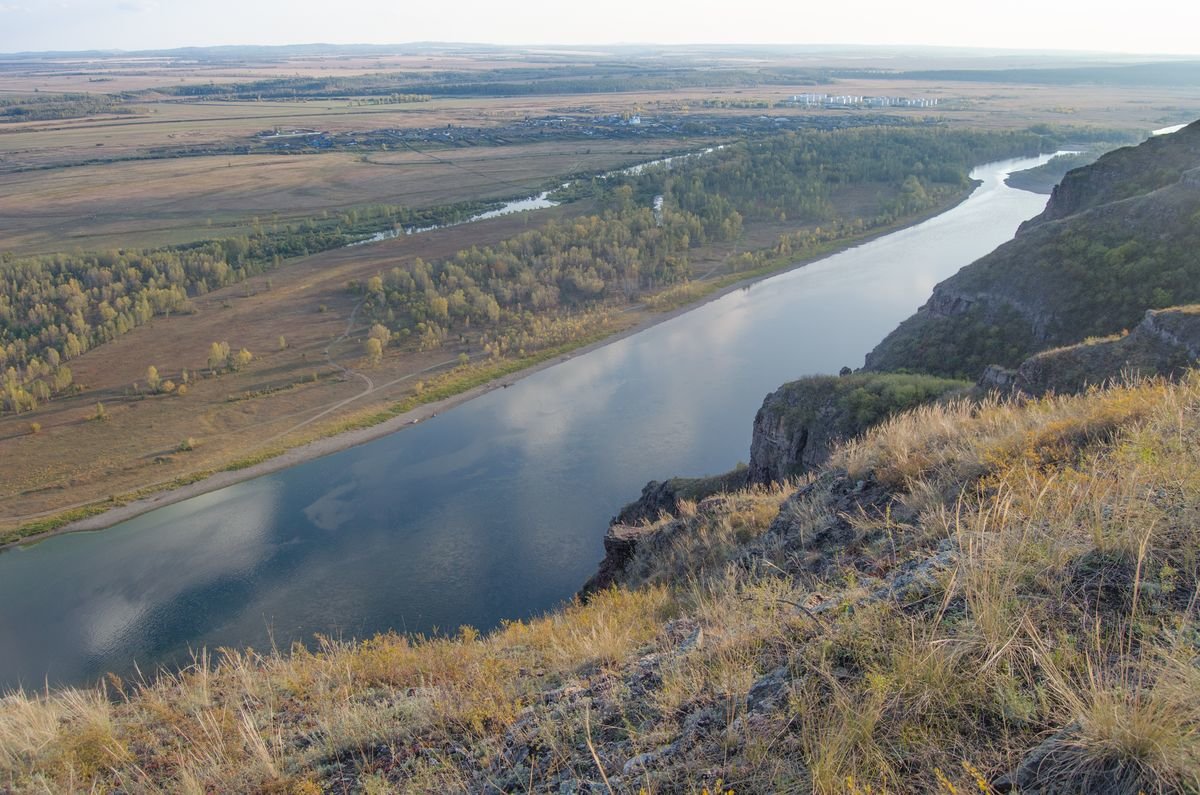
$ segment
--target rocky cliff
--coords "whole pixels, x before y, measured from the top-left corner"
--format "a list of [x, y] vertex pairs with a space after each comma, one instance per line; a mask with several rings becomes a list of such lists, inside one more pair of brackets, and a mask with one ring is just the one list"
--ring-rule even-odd
[[658, 520], [662, 514], [672, 514], [676, 512], [681, 501], [698, 502], [713, 494], [737, 490], [748, 485], [748, 469], [741, 464], [732, 471], [716, 476], [691, 478], [677, 477], [664, 481], [650, 481], [643, 489], [639, 499], [626, 505], [612, 521], [613, 525], [637, 525]]
[[1025, 225], [1014, 239], [937, 286], [928, 302], [876, 347], [866, 358], [866, 369], [874, 371], [912, 370], [974, 379], [991, 363], [1013, 369], [1033, 354], [1049, 348], [1074, 344], [1088, 337], [1113, 335], [1136, 325], [1147, 310], [1200, 301], [1200, 260], [1193, 254], [1200, 246], [1200, 128], [1199, 122], [1179, 132], [1107, 154], [1093, 165], [1070, 172], [1042, 214]]
[[1076, 345], [1048, 350], [1030, 357], [1015, 370], [992, 366], [986, 369], [978, 384], [984, 390], [1040, 396], [1051, 393], [1071, 393], [1130, 377], [1161, 376], [1177, 378], [1200, 360], [1200, 305], [1150, 311], [1130, 333], [1088, 340]]
[[854, 374], [842, 376], [811, 376], [784, 385], [766, 397], [753, 422], [748, 476], [751, 483], [779, 482], [811, 471], [826, 461], [834, 446], [859, 435], [882, 419], [920, 404], [962, 391], [966, 384], [952, 380], [893, 374]]
[[604, 540], [605, 555], [596, 572], [579, 592], [583, 598], [625, 580], [630, 561], [662, 548], [672, 537], [670, 517], [694, 510], [686, 503], [698, 503], [701, 511], [715, 504], [716, 496], [749, 486], [771, 486], [819, 469], [838, 445], [863, 433], [882, 420], [916, 406], [965, 394], [971, 385], [967, 382], [916, 375], [894, 374], [851, 374], [842, 376], [811, 376], [783, 385], [766, 397], [752, 424], [750, 465], [719, 476], [704, 478], [678, 478], [646, 484], [639, 499], [626, 506], [611, 522]]

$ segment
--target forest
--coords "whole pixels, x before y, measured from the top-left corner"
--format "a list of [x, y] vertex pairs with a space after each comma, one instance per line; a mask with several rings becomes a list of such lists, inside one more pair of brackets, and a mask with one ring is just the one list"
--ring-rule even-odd
[[[1035, 133], [950, 131], [939, 129], [871, 128], [836, 132], [800, 132], [736, 144], [665, 165], [582, 183], [568, 199], [592, 198], [601, 212], [563, 223], [551, 223], [491, 247], [466, 249], [441, 262], [405, 262], [353, 288], [362, 292], [367, 317], [422, 348], [437, 347], [452, 331], [491, 329], [491, 351], [502, 354], [521, 342], [514, 329], [529, 329], [535, 314], [592, 308], [687, 280], [689, 250], [706, 243], [737, 240], [744, 221], [784, 221], [806, 230], [781, 238], [773, 253], [782, 254], [805, 239], [826, 239], [832, 230], [872, 228], [934, 206], [952, 191], [964, 188], [971, 165], [991, 159], [1036, 153], [1047, 141]], [[346, 244], [364, 229], [455, 220], [478, 210], [475, 203], [422, 210], [377, 206], [295, 224], [258, 226], [251, 235], [164, 248], [66, 254], [29, 258], [4, 257], [0, 265], [0, 372], [4, 373], [0, 408], [22, 412], [72, 387], [68, 361], [157, 317], [192, 310], [188, 299], [283, 265], [290, 258]], [[854, 219], [836, 218], [829, 197], [839, 187], [858, 184], [883, 186], [873, 212]]]
[[54, 120], [84, 117], [97, 114], [115, 114], [126, 115], [134, 113], [130, 108], [120, 106], [121, 98], [103, 94], [79, 93], [67, 94], [37, 94], [14, 97], [0, 98], [0, 123]]
[[[531, 313], [586, 310], [611, 301], [629, 302], [641, 294], [688, 280], [688, 251], [700, 245], [738, 240], [745, 221], [785, 221], [799, 227], [768, 250], [742, 253], [740, 261], [750, 268], [808, 245], [885, 225], [932, 208], [967, 184], [970, 166], [982, 161], [1037, 152], [1044, 143], [1037, 134], [961, 132], [874, 128], [831, 133], [805, 132], [740, 143], [655, 166], [574, 185], [561, 193], [561, 198], [593, 197], [602, 212], [523, 233], [494, 246], [466, 249], [445, 260], [429, 264], [417, 258], [354, 287], [363, 294], [365, 314], [405, 339], [414, 336], [420, 349], [436, 348], [452, 332], [484, 328], [493, 330], [483, 345], [493, 355], [518, 350], [512, 331], [529, 325]], [[850, 219], [837, 217], [829, 196], [839, 187], [863, 184], [892, 187], [879, 193], [873, 213]]]

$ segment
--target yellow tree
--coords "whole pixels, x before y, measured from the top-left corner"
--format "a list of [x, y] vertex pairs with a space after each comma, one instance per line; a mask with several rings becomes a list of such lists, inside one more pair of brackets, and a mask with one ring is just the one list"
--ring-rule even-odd
[[210, 347], [209, 355], [207, 361], [210, 371], [216, 372], [228, 365], [230, 349], [228, 342], [213, 342]]
[[364, 349], [369, 362], [373, 366], [378, 365], [382, 359], [383, 345], [381, 341], [375, 337], [368, 337], [364, 343]]

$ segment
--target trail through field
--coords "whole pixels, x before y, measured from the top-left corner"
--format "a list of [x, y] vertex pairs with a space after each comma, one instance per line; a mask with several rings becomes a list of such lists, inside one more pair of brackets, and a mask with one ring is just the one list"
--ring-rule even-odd
[[[445, 368], [457, 362], [457, 357], [445, 360], [377, 385], [368, 375], [340, 364], [333, 356], [334, 347], [352, 335], [358, 312], [362, 305], [361, 300], [352, 310], [343, 333], [328, 343], [323, 352], [327, 363], [347, 377], [361, 378], [365, 388], [357, 394], [322, 406], [311, 407], [291, 414], [278, 416], [267, 420], [226, 432], [241, 434], [260, 427], [277, 423], [281, 419], [306, 415], [314, 410], [320, 412], [260, 441], [252, 450], [257, 449], [297, 431], [353, 402], [400, 383], [424, 374]], [[21, 522], [34, 520], [66, 512], [95, 504], [98, 500], [92, 499], [44, 511], [10, 517], [14, 521]], [[145, 490], [173, 483], [177, 477], [145, 485]]]

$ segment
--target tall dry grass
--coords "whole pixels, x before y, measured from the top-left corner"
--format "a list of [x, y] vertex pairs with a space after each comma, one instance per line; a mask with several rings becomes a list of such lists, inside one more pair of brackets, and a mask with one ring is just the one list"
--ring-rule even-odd
[[[834, 456], [855, 477], [886, 483], [906, 514], [838, 510], [818, 479], [804, 497], [790, 499], [794, 486], [744, 491], [690, 506], [659, 523], [660, 535], [631, 565], [630, 584], [532, 621], [514, 622], [485, 637], [466, 627], [454, 637], [415, 639], [393, 636], [265, 655], [226, 650], [170, 677], [94, 690], [9, 694], [0, 701], [0, 787], [19, 792], [158, 792], [476, 791], [487, 786], [542, 792], [563, 780], [605, 782], [616, 791], [697, 792], [719, 785], [739, 791], [978, 792], [995, 776], [1017, 770], [1030, 750], [1050, 737], [1044, 772], [1083, 789], [1103, 785], [1118, 793], [1200, 791], [1200, 632], [1196, 625], [1200, 564], [1200, 377], [1175, 385], [1150, 381], [1019, 405], [994, 401], [927, 408], [890, 420]], [[884, 539], [859, 549], [825, 580], [817, 580], [777, 550], [808, 543], [835, 522], [849, 522]], [[901, 596], [886, 587], [890, 576], [937, 554], [945, 560], [920, 587]], [[532, 749], [524, 762], [510, 756], [518, 745]], [[639, 755], [645, 760], [627, 774], [623, 765]]]

